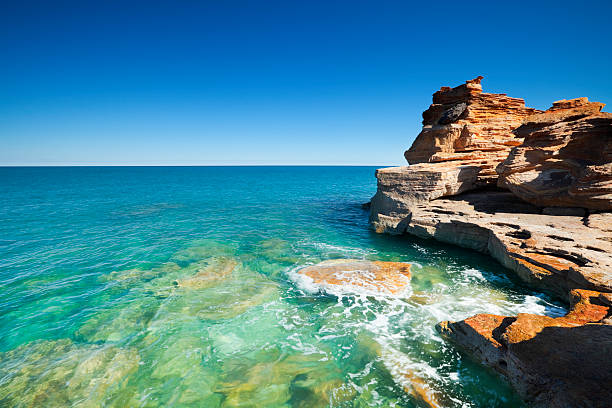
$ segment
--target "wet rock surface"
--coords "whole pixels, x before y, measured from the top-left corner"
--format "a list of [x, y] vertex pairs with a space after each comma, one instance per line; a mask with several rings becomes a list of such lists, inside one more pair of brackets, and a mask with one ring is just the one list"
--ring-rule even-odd
[[364, 290], [372, 293], [396, 295], [405, 291], [409, 288], [411, 275], [410, 270], [411, 265], [407, 263], [374, 261], [347, 259], [340, 259], [326, 261], [300, 269], [298, 273], [312, 279], [313, 283], [321, 285], [331, 285], [344, 288], [348, 290]]
[[612, 360], [604, 356], [612, 355], [612, 325], [601, 322], [611, 313], [610, 306], [600, 301], [598, 291], [576, 290], [570, 294], [571, 310], [566, 316], [555, 318], [524, 313], [514, 317], [480, 314], [458, 322], [443, 322], [438, 325], [438, 329], [444, 337], [452, 341], [474, 358], [503, 375], [528, 403], [536, 407], [577, 407], [588, 406], [605, 407], [612, 399], [612, 390], [609, 386], [612, 382]]

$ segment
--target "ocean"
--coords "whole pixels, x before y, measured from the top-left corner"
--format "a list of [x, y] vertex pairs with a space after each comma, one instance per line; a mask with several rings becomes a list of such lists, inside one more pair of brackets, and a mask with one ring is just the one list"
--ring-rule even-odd
[[[368, 228], [368, 211], [362, 207], [377, 190], [373, 167], [72, 167], [0, 168], [0, 407], [421, 407], [419, 389], [448, 407], [522, 407], [522, 403], [502, 380], [457, 351], [438, 336], [434, 325], [443, 320], [458, 320], [482, 312], [509, 315], [528, 312], [558, 316], [566, 310], [558, 303], [521, 285], [496, 261], [475, 252], [404, 236], [378, 235]], [[339, 257], [413, 263], [411, 291], [398, 297], [328, 290], [295, 278], [298, 268]]]

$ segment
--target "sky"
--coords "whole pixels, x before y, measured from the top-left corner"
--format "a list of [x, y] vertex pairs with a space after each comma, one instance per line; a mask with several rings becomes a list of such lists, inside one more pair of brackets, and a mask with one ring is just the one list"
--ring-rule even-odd
[[528, 106], [546, 110], [555, 100], [586, 96], [591, 100], [612, 104], [612, 1], [497, 2], [391, 1], [190, 1], [0, 1], [0, 165], [326, 165], [403, 165], [403, 155], [421, 129], [421, 113], [431, 104], [431, 95], [442, 86], [455, 86], [482, 74], [484, 92], [499, 92], [525, 99]]

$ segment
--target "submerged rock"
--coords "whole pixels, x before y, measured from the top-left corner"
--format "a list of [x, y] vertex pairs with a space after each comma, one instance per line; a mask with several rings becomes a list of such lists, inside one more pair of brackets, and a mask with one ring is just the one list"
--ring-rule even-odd
[[526, 401], [537, 407], [577, 407], [582, 406], [605, 407], [612, 401], [612, 361], [608, 356], [612, 355], [612, 325], [601, 323], [612, 311], [610, 307], [599, 300], [600, 293], [586, 290], [576, 290], [571, 293], [571, 310], [566, 316], [555, 318], [523, 313], [515, 317], [480, 314], [458, 322], [442, 322], [437, 327], [443, 336], [457, 344], [471, 356], [504, 376]]
[[241, 371], [240, 379], [224, 382], [218, 385], [216, 391], [225, 395], [222, 407], [257, 406], [291, 406], [302, 407], [325, 406], [338, 406], [355, 398], [356, 390], [344, 383], [340, 372], [333, 362], [323, 359], [321, 355], [313, 354], [293, 354], [295, 355], [282, 356], [274, 361], [259, 362], [247, 368], [240, 367]]
[[49, 341], [36, 341], [4, 353], [0, 353], [0, 405], [16, 407], [66, 406], [83, 407], [96, 407], [110, 405], [118, 399], [130, 398], [134, 391], [127, 389], [127, 378], [138, 370], [140, 359], [138, 352], [131, 348], [108, 347], [96, 345], [78, 345], [68, 339]]
[[141, 333], [147, 328], [149, 322], [153, 318], [159, 307], [159, 300], [155, 298], [146, 298], [132, 299], [124, 304], [120, 308], [116, 308], [117, 304], [96, 313], [86, 321], [83, 324], [75, 333], [76, 338], [92, 342], [116, 342]]
[[497, 169], [500, 176], [499, 185], [508, 189], [522, 199], [538, 206], [571, 207], [582, 207], [594, 210], [612, 210], [612, 113], [600, 112], [605, 104], [589, 101], [586, 97], [555, 102], [552, 108], [543, 113], [531, 116], [513, 132], [520, 138], [524, 138], [523, 143], [513, 149], [508, 157]]
[[429, 408], [442, 408], [443, 406], [440, 402], [437, 394], [423, 378], [412, 372], [407, 371], [404, 374], [405, 381], [409, 384], [404, 386], [404, 390], [423, 405]]
[[229, 277], [238, 263], [235, 259], [227, 257], [217, 257], [201, 261], [191, 265], [186, 269], [195, 271], [195, 275], [182, 279], [176, 280], [176, 286], [183, 288], [196, 289], [202, 289], [212, 286]]
[[311, 279], [314, 284], [354, 290], [387, 295], [398, 295], [410, 287], [410, 264], [398, 262], [388, 262], [348, 259], [326, 260], [318, 264], [302, 268], [298, 273]]

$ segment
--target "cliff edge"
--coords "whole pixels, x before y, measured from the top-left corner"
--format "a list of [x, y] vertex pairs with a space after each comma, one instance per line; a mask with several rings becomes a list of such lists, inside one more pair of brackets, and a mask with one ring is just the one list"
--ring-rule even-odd
[[[489, 254], [531, 286], [566, 300], [574, 309], [564, 318], [555, 319], [533, 315], [513, 317], [478, 315], [460, 322], [443, 322], [438, 326], [443, 335], [478, 360], [502, 374], [526, 401], [537, 406], [573, 407], [578, 406], [599, 406], [610, 397], [606, 387], [598, 384], [612, 384], [612, 361], [605, 357], [599, 362], [590, 358], [612, 348], [611, 294], [612, 289], [612, 114], [601, 112], [604, 105], [581, 98], [559, 101], [545, 112], [526, 107], [522, 99], [482, 92], [481, 76], [455, 88], [443, 87], [433, 95], [433, 104], [423, 114], [423, 129], [405, 155], [410, 166], [377, 169], [378, 189], [371, 202], [370, 224], [379, 233], [407, 234], [434, 239]], [[576, 319], [575, 308], [597, 310], [597, 316]], [[541, 365], [531, 361], [535, 355], [546, 355]], [[526, 330], [533, 332], [530, 336], [513, 336]]]

